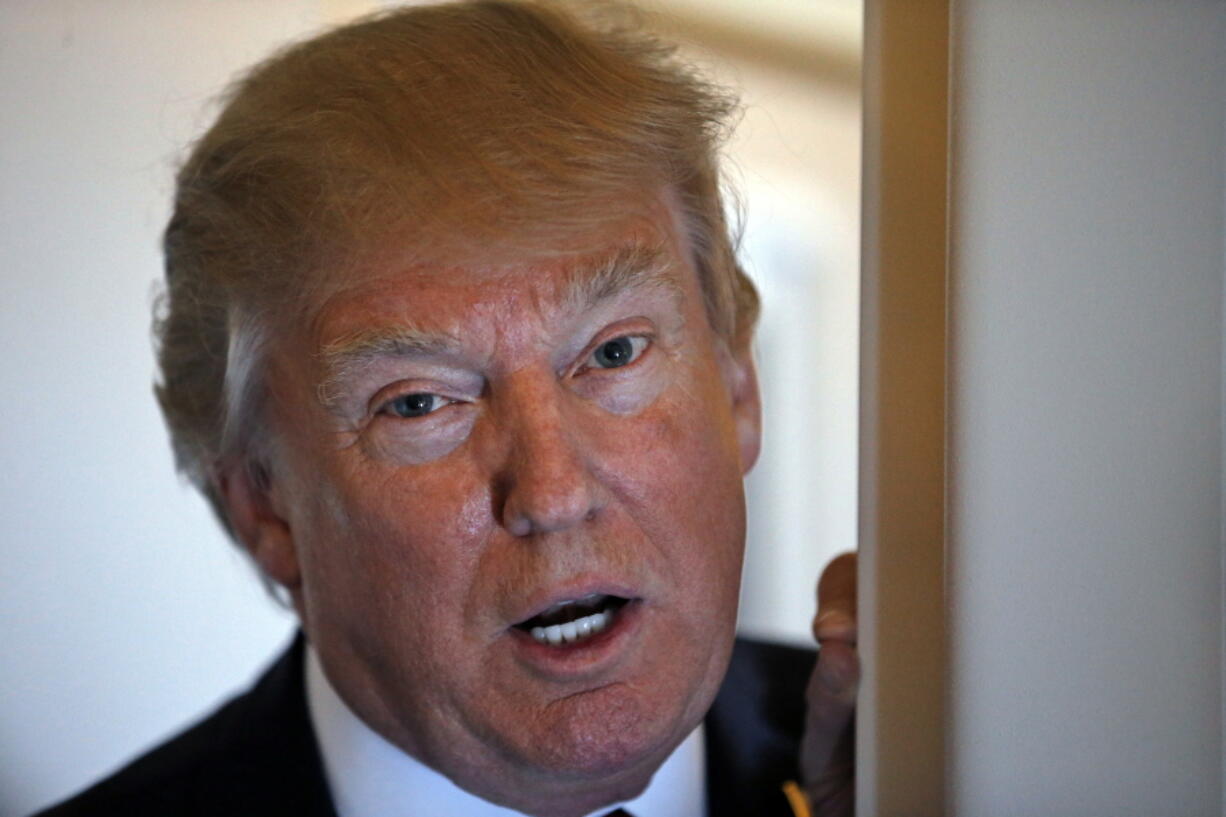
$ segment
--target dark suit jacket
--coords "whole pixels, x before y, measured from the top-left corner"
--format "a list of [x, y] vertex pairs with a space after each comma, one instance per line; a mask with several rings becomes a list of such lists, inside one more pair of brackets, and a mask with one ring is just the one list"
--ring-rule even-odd
[[[300, 636], [247, 693], [235, 698], [206, 719], [97, 784], [38, 817], [100, 817], [105, 814], [136, 817], [336, 817], [307, 711], [303, 674], [303, 640]], [[804, 689], [814, 661], [814, 652], [738, 639], [728, 675], [706, 720], [709, 817], [788, 817], [792, 813], [779, 788], [784, 781], [797, 778], [796, 761], [804, 714]]]

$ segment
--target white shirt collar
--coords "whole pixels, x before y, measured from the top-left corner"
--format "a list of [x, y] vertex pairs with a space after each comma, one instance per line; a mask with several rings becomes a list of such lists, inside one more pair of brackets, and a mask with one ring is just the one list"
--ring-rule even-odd
[[[359, 719], [339, 697], [322, 671], [316, 652], [308, 644], [306, 660], [306, 687], [308, 711], [320, 749], [327, 782], [339, 817], [417, 817], [421, 815], [452, 814], [467, 817], [524, 817], [520, 812], [489, 803], [459, 788], [449, 779], [394, 746]], [[638, 817], [705, 817], [705, 752], [703, 728], [701, 723], [677, 748], [656, 773], [648, 787], [637, 799], [600, 808], [594, 815], [602, 815], [620, 806]]]

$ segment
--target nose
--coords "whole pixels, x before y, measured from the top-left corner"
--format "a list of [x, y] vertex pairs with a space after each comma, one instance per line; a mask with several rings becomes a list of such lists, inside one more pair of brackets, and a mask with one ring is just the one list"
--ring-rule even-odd
[[504, 394], [504, 423], [510, 443], [496, 496], [501, 495], [502, 525], [513, 535], [521, 537], [564, 530], [594, 517], [599, 509], [599, 491], [590, 466], [591, 451], [584, 444], [580, 419], [566, 412], [567, 395], [555, 382], [539, 383], [521, 382]]

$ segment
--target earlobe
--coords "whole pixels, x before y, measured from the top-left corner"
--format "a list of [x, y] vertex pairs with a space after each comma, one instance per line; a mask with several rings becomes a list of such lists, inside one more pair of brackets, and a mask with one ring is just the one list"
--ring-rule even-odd
[[271, 480], [261, 465], [242, 463], [219, 469], [215, 477], [215, 484], [225, 506], [227, 518], [234, 533], [266, 576], [293, 593], [299, 586], [301, 579], [291, 528], [275, 507]]
[[739, 350], [729, 350], [725, 360], [725, 378], [731, 392], [733, 416], [737, 435], [743, 476], [748, 473], [757, 461], [761, 445], [761, 403], [755, 367], [749, 343], [744, 343]]

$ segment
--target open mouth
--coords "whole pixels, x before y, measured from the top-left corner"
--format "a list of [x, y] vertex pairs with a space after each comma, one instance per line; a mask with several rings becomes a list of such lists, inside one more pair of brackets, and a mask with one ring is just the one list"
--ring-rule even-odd
[[607, 629], [613, 622], [621, 609], [628, 603], [628, 599], [611, 595], [593, 594], [579, 599], [563, 601], [553, 605], [541, 613], [513, 626], [527, 633], [540, 644], [558, 647], [582, 643]]

